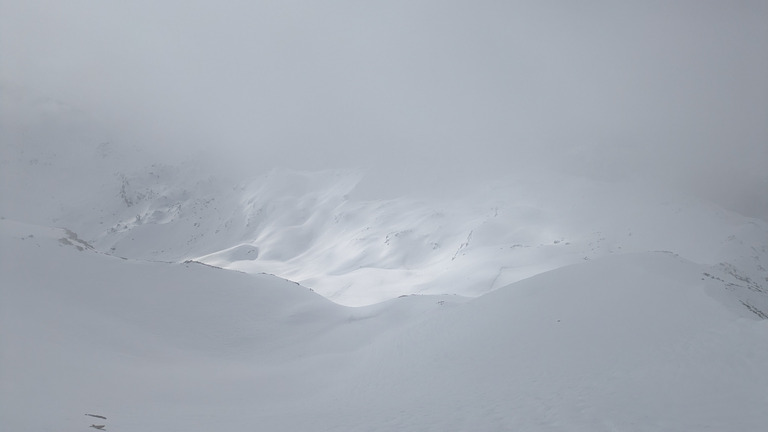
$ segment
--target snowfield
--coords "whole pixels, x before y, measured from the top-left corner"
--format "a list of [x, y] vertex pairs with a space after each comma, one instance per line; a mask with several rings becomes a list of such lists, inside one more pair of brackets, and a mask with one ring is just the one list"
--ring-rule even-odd
[[4, 146], [0, 159], [0, 425], [2, 431], [83, 430], [94, 423], [114, 432], [157, 430], [202, 431], [237, 429], [260, 431], [764, 431], [768, 421], [768, 225], [684, 194], [640, 184], [603, 182], [555, 173], [520, 173], [517, 181], [489, 185], [444, 199], [417, 196], [381, 199], [360, 192], [361, 173], [346, 171], [303, 172], [279, 169], [257, 178], [231, 178], [190, 161], [144, 164], [148, 158], [122, 145], [77, 146], [65, 152], [23, 144]]
[[768, 377], [763, 373], [768, 360], [768, 294], [763, 286], [738, 279], [721, 267], [696, 264], [672, 253], [654, 252], [613, 255], [560, 268], [498, 289], [472, 300], [457, 296], [409, 296], [366, 307], [352, 308], [334, 304], [308, 289], [273, 276], [243, 274], [194, 263], [160, 263], [109, 256], [75, 240], [72, 232], [2, 220], [2, 248], [0, 410], [4, 431], [81, 430], [94, 422], [85, 413], [104, 415], [108, 431], [163, 430], [206, 431], [228, 429], [306, 431], [500, 431], [505, 430], [662, 431], [723, 430], [762, 431], [768, 423]]

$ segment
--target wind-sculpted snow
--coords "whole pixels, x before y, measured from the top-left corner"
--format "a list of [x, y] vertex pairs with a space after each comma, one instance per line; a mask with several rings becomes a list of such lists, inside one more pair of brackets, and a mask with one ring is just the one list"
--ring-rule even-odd
[[764, 286], [768, 275], [768, 228], [763, 221], [741, 217], [703, 202], [670, 194], [661, 197], [628, 185], [609, 185], [562, 177], [546, 183], [501, 186], [452, 201], [406, 199], [358, 200], [352, 197], [360, 174], [347, 172], [304, 173], [280, 170], [251, 182], [233, 186], [216, 179], [199, 180], [178, 169], [158, 167], [149, 172], [122, 177], [114, 217], [79, 225], [97, 248], [122, 256], [171, 261], [196, 260], [221, 267], [252, 273], [268, 272], [304, 284], [336, 302], [351, 305], [369, 304], [411, 293], [432, 294], [452, 293], [475, 296], [504, 285], [561, 266], [616, 253], [668, 250], [702, 264], [730, 263]]
[[501, 288], [471, 301], [455, 296], [410, 296], [362, 308], [340, 307], [302, 286], [267, 275], [249, 275], [192, 263], [161, 263], [118, 258], [82, 246], [69, 231], [0, 220], [0, 411], [0, 426], [16, 432], [83, 429], [92, 422], [83, 413], [98, 413], [111, 431], [167, 430], [374, 431], [518, 430], [635, 431], [721, 430], [762, 431], [768, 422], [765, 409], [768, 321], [752, 311], [768, 312], [768, 292], [754, 291], [752, 308], [741, 306], [731, 269], [697, 264], [670, 253], [621, 254], [580, 262]]
[[[357, 185], [363, 174], [349, 171], [301, 172], [280, 169], [248, 181], [236, 181], [203, 169], [157, 163], [146, 166], [121, 162], [125, 157], [105, 143], [88, 152], [61, 159], [34, 157], [38, 162], [16, 173], [36, 191], [41, 180], [61, 173], [58, 187], [68, 192], [52, 194], [38, 213], [16, 211], [38, 205], [9, 185], [7, 215], [22, 220], [67, 227], [98, 250], [123, 257], [176, 262], [191, 260], [249, 273], [269, 273], [304, 284], [336, 302], [349, 305], [370, 304], [408, 294], [455, 294], [476, 296], [505, 285], [559, 267], [612, 254], [664, 250], [703, 264], [732, 266], [734, 272], [764, 288], [768, 282], [768, 225], [762, 220], [746, 218], [692, 198], [630, 184], [606, 184], [561, 175], [521, 176], [518, 182], [488, 186], [444, 200], [405, 198], [381, 200], [357, 198]], [[68, 165], [99, 167], [68, 186]], [[18, 166], [35, 152], [29, 150], [10, 166]]]

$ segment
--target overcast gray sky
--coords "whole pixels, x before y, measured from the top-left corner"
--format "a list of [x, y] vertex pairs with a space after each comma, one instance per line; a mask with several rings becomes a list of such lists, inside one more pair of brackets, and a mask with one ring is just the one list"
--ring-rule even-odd
[[176, 152], [204, 149], [223, 153], [227, 162], [259, 171], [275, 166], [308, 169], [363, 167], [401, 186], [418, 180], [435, 185], [464, 179], [493, 177], [524, 166], [561, 167], [603, 178], [637, 176], [715, 191], [721, 199], [734, 199], [768, 214], [768, 2], [763, 0], [589, 1], [347, 1], [282, 0], [278, 1], [0, 0], [0, 84], [56, 99], [96, 115], [141, 141]]

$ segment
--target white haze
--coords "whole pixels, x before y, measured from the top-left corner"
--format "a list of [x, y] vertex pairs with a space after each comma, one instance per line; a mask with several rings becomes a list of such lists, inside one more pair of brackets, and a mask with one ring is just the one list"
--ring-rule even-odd
[[[1, 1], [0, 6], [0, 76], [4, 146], [11, 126], [35, 122], [17, 109], [15, 95], [66, 104], [102, 129], [85, 135], [91, 146], [101, 141], [158, 148], [178, 159], [191, 152], [213, 155], [226, 169], [260, 173], [277, 166], [299, 169], [360, 168], [370, 172], [363, 190], [390, 196], [413, 190], [445, 190], [443, 186], [502, 177], [518, 168], [550, 168], [601, 179], [639, 179], [692, 190], [748, 215], [768, 217], [768, 49], [768, 5], [764, 1], [590, 2], [411, 1], [363, 2], [262, 1], [258, 2], [146, 1]], [[75, 143], [47, 140], [65, 148]]]
[[768, 2], [760, 1], [525, 2], [505, 1], [234, 1], [0, 0], [0, 430], [17, 432], [98, 428], [114, 432], [159, 430], [380, 431], [764, 431], [768, 419], [768, 169]]

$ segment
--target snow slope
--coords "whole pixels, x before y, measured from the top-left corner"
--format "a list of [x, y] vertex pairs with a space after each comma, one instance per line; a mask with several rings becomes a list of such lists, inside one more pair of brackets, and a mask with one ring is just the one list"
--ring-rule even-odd
[[83, 430], [94, 421], [83, 413], [105, 414], [108, 431], [159, 430], [207, 431], [239, 428], [276, 431], [377, 431], [629, 430], [646, 431], [721, 430], [760, 431], [767, 425], [768, 381], [763, 370], [768, 361], [768, 292], [732, 276], [725, 268], [699, 265], [670, 253], [620, 254], [568, 266], [504, 287], [470, 301], [454, 296], [410, 296], [363, 308], [341, 307], [298, 285], [271, 276], [243, 274], [194, 263], [163, 263], [117, 258], [96, 251], [70, 231], [1, 220], [0, 305], [0, 416], [4, 431]]
[[64, 153], [52, 153], [44, 147], [10, 147], [2, 162], [7, 178], [3, 183], [3, 204], [0, 216], [41, 224], [67, 227], [101, 251], [121, 257], [176, 262], [191, 260], [254, 274], [266, 272], [303, 284], [337, 303], [354, 306], [372, 304], [409, 294], [456, 294], [474, 297], [508, 284], [562, 266], [617, 253], [667, 250], [704, 265], [724, 264], [741, 276], [766, 286], [768, 278], [768, 222], [747, 218], [685, 195], [635, 184], [610, 184], [554, 173], [520, 174], [516, 182], [470, 188], [470, 192], [441, 200], [421, 198], [371, 199], [357, 193], [362, 173], [346, 171], [302, 172], [279, 170], [250, 179], [232, 179], [196, 162], [144, 164], [147, 154], [104, 143]]
[[[666, 431], [717, 430], [761, 430], [765, 427], [764, 408], [768, 395], [763, 369], [768, 357], [766, 343], [768, 321], [758, 321], [745, 310], [738, 312], [713, 299], [712, 292], [723, 289], [701, 278], [702, 268], [671, 254], [647, 253], [607, 257], [596, 261], [555, 270], [495, 291], [433, 320], [372, 351], [370, 359], [376, 372], [364, 371], [354, 408], [365, 412], [365, 422], [388, 424], [379, 430], [451, 430], [643, 430]], [[367, 429], [365, 423], [349, 423], [349, 429]], [[765, 292], [761, 292], [761, 309], [765, 311]]]
[[466, 185], [466, 191], [445, 191], [443, 199], [408, 197], [384, 199], [365, 193], [365, 173], [350, 171], [301, 172], [277, 169], [267, 174], [250, 173], [241, 176], [196, 155], [157, 155], [137, 148], [97, 127], [86, 114], [52, 100], [29, 101], [23, 98], [13, 101], [14, 112], [27, 112], [8, 128], [0, 128], [0, 217], [48, 226], [66, 227], [102, 252], [121, 257], [177, 263], [192, 260], [253, 274], [265, 272], [303, 284], [337, 303], [355, 306], [373, 304], [407, 294], [455, 294], [475, 297], [508, 284], [556, 268], [617, 253], [669, 250], [699, 264], [726, 266], [735, 276], [768, 286], [768, 222], [747, 218], [677, 192], [648, 184], [607, 183], [551, 172], [498, 173], [512, 180], [494, 185]]
[[[452, 201], [415, 200], [416, 199], [356, 200], [352, 197], [358, 176], [349, 172], [295, 173], [275, 170], [268, 177], [222, 192], [223, 186], [196, 183], [191, 189], [156, 192], [154, 198], [141, 200], [128, 209], [133, 216], [122, 217], [118, 222], [79, 223], [78, 230], [86, 231], [99, 248], [121, 256], [179, 261], [191, 259], [249, 273], [269, 272], [299, 282], [343, 305], [367, 305], [407, 294], [449, 294], [476, 296], [550, 269], [615, 253], [669, 250], [701, 264], [725, 263], [758, 282], [768, 280], [768, 225], [764, 221], [746, 218], [697, 200], [671, 193], [651, 193], [633, 185], [608, 184], [553, 175], [548, 182], [527, 180], [459, 197]], [[111, 226], [107, 231], [93, 232], [93, 227]], [[151, 188], [163, 187], [164, 182], [147, 183]], [[135, 196], [153, 196], [152, 192], [133, 192]]]

